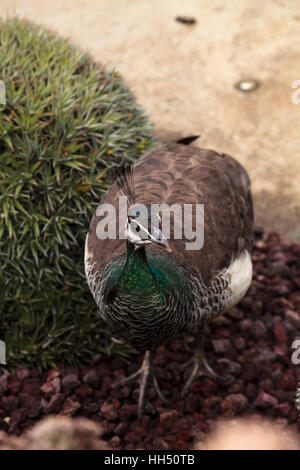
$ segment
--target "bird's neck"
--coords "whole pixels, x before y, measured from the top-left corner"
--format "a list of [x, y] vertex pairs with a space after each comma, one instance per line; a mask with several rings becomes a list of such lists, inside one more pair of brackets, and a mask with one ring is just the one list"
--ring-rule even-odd
[[176, 305], [179, 309], [183, 309], [190, 294], [190, 290], [187, 281], [187, 276], [183, 276], [183, 272], [171, 257], [166, 257], [165, 254], [151, 251], [148, 253], [144, 246], [136, 249], [127, 241], [127, 260], [121, 272], [116, 276], [111, 275], [106, 287], [105, 298], [106, 306], [115, 311], [125, 311], [140, 312], [144, 318], [163, 311], [166, 313]]
[[150, 266], [147, 258], [146, 251], [144, 246], [135, 249], [134, 245], [127, 240], [127, 259], [122, 273], [120, 277], [118, 285], [119, 289], [129, 291], [133, 290], [142, 292], [151, 291], [157, 286], [157, 282], [155, 274], [152, 270]]

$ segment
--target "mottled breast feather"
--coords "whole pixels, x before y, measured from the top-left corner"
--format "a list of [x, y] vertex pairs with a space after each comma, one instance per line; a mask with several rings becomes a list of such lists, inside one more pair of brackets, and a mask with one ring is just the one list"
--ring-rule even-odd
[[[173, 253], [165, 255], [174, 257], [180, 265], [194, 268], [201, 273], [203, 282], [208, 284], [214, 276], [226, 267], [245, 250], [251, 252], [253, 224], [253, 209], [249, 178], [243, 167], [233, 158], [225, 154], [220, 154], [212, 150], [202, 149], [195, 147], [172, 143], [163, 145], [149, 152], [136, 162], [133, 172], [134, 176], [136, 201], [145, 205], [165, 203], [169, 205], [176, 204], [204, 204], [204, 244], [201, 250], [195, 251], [187, 251], [184, 244], [191, 240], [175, 240], [171, 238], [169, 243]], [[89, 260], [97, 269], [122, 253], [126, 254], [126, 244], [124, 240], [101, 240], [96, 237], [96, 227], [100, 217], [95, 214], [91, 222], [87, 247]], [[118, 199], [120, 192], [118, 185], [114, 183], [100, 202], [114, 204], [118, 213]], [[160, 247], [149, 245], [146, 250], [165, 250]], [[117, 216], [117, 230], [119, 229]]]

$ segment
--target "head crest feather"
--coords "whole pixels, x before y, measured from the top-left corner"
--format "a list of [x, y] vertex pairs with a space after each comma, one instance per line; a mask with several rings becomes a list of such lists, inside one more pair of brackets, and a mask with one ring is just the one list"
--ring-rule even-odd
[[130, 206], [134, 204], [136, 200], [135, 193], [134, 183], [133, 166], [132, 164], [124, 166], [117, 167], [115, 171], [115, 175], [116, 183], [122, 195], [127, 198], [128, 203]]

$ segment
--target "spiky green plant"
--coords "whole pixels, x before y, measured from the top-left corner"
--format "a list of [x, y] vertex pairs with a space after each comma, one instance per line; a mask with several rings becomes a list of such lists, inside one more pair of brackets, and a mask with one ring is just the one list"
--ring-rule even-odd
[[96, 308], [85, 281], [83, 261], [84, 242], [90, 219], [102, 195], [110, 184], [109, 171], [112, 167], [136, 159], [153, 144], [152, 129], [146, 117], [118, 73], [106, 70], [92, 60], [89, 55], [74, 48], [65, 39], [23, 20], [10, 19], [0, 22], [0, 78], [6, 84], [6, 105], [0, 104], [0, 288], [1, 295], [0, 316], [0, 338], [6, 342], [8, 365], [25, 360], [43, 367], [62, 361], [70, 363], [87, 361], [96, 352], [112, 352], [124, 354], [125, 346], [113, 340], [110, 333], [95, 314]]

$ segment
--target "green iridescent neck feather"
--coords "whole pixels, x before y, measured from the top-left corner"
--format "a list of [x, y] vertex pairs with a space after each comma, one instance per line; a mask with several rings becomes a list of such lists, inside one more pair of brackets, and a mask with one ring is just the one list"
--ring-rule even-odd
[[[126, 261], [117, 258], [105, 268], [104, 284], [100, 292], [100, 306], [103, 316], [114, 329], [127, 341], [137, 349], [151, 348], [184, 331], [186, 327], [186, 315], [188, 306], [191, 302], [192, 291], [189, 284], [187, 273], [183, 273], [182, 267], [174, 263], [174, 259], [170, 258], [163, 253], [155, 252], [144, 247], [135, 248], [131, 243], [127, 241], [127, 254]], [[173, 312], [179, 312], [178, 318]]]
[[121, 263], [117, 260], [107, 267], [106, 283], [104, 295], [104, 302], [108, 307], [120, 309], [120, 304], [126, 300], [135, 310], [143, 310], [142, 315], [148, 312], [156, 310], [160, 307], [166, 306], [172, 296], [173, 301], [179, 297], [184, 300], [188, 293], [186, 280], [186, 276], [182, 275], [180, 267], [176, 265], [172, 259], [168, 259], [164, 253], [149, 251], [143, 246], [136, 249], [133, 244], [127, 241], [127, 255], [126, 262]]
[[[115, 298], [119, 296], [130, 296], [133, 302], [136, 302], [149, 305], [150, 309], [153, 304], [153, 297], [158, 301], [165, 302], [167, 297], [173, 294], [174, 286], [174, 276], [166, 270], [159, 269], [159, 264], [164, 267], [159, 260], [153, 257], [148, 257], [144, 246], [136, 249], [130, 242], [127, 242], [127, 260], [118, 280], [114, 286]], [[173, 269], [174, 273], [177, 271]]]
[[119, 280], [118, 287], [121, 290], [129, 291], [137, 289], [141, 290], [141, 293], [146, 293], [149, 288], [152, 290], [156, 283], [156, 278], [149, 265], [147, 258], [145, 247], [135, 249], [133, 245], [129, 242], [127, 242], [127, 260], [124, 268]]

